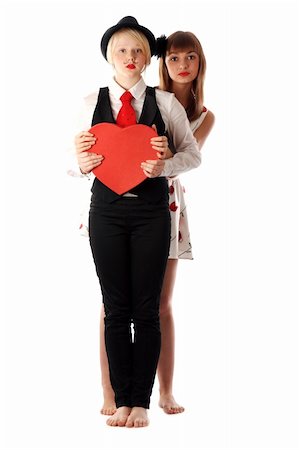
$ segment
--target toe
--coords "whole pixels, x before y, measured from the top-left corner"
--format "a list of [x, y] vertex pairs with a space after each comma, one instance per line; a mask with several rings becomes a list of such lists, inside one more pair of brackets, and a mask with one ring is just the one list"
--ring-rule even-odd
[[172, 414], [172, 408], [167, 406], [164, 406], [163, 409], [166, 414]]
[[134, 427], [134, 422], [133, 421], [128, 419], [126, 423], [126, 427]]
[[114, 421], [113, 419], [109, 419], [106, 421], [107, 425], [111, 426], [115, 426]]
[[102, 415], [107, 415], [111, 416], [112, 415], [116, 412], [116, 408], [110, 407], [107, 408], [103, 407], [100, 411]]
[[122, 427], [125, 426], [126, 422], [127, 422], [127, 418], [125, 417], [121, 417], [118, 421], [118, 426]]

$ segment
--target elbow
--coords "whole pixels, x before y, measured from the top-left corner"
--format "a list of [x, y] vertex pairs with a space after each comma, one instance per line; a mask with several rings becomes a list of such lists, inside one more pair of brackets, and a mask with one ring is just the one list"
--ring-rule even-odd
[[196, 157], [198, 158], [194, 158], [191, 164], [189, 164], [189, 168], [186, 170], [190, 170], [198, 168], [201, 164], [201, 158], [199, 157], [200, 158]]
[[202, 160], [201, 156], [201, 152], [199, 148], [196, 161], [196, 167], [199, 167], [201, 164]]

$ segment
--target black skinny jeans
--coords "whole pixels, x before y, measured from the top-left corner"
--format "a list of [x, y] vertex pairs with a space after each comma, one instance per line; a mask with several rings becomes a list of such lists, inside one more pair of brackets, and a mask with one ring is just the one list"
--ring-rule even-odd
[[[149, 408], [151, 394], [161, 347], [161, 339], [159, 319], [159, 300], [170, 246], [170, 219], [168, 203], [150, 204], [139, 198], [122, 198], [112, 203], [106, 203], [92, 195], [89, 222], [90, 243], [98, 277], [100, 282], [105, 312], [105, 340], [109, 366], [111, 383], [115, 393], [116, 406], [138, 406]], [[134, 339], [132, 339], [131, 326], [132, 322], [134, 327]]]

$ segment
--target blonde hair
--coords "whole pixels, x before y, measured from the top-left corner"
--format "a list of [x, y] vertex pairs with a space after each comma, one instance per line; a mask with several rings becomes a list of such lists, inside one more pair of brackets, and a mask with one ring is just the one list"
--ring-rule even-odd
[[111, 64], [113, 64], [113, 53], [118, 39], [121, 34], [126, 35], [134, 39], [136, 39], [142, 50], [144, 54], [146, 59], [145, 66], [149, 65], [151, 61], [151, 52], [149, 43], [147, 39], [144, 34], [134, 29], [128, 28], [123, 28], [114, 33], [110, 39], [108, 43], [107, 50], [107, 61]]
[[199, 68], [197, 76], [193, 81], [186, 111], [189, 121], [193, 121], [199, 117], [203, 110], [204, 94], [203, 89], [206, 70], [206, 59], [201, 44], [195, 35], [190, 32], [177, 31], [169, 36], [167, 39], [166, 52], [161, 56], [159, 65], [160, 87], [163, 90], [173, 92], [172, 87], [172, 81], [169, 75], [165, 62], [166, 55], [171, 52], [191, 50], [197, 54], [199, 58]]

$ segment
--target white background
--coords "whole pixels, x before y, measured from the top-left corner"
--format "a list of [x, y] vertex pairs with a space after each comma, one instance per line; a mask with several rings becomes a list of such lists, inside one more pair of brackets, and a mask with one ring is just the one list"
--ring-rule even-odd
[[[1, 184], [6, 203], [2, 238], [7, 247], [4, 260], [6, 285], [0, 311], [5, 313], [6, 375], [6, 437], [4, 449], [298, 449], [298, 135], [298, 2], [282, 1], [130, 1], [69, 1], [59, 1], [6, 2], [1, 9], [1, 41], [5, 48], [5, 79], [1, 89], [5, 95], [5, 129], [2, 138], [4, 159], [1, 174]], [[100, 54], [101, 34], [125, 15], [131, 15], [158, 35], [180, 29], [193, 31], [202, 43], [208, 63], [204, 103], [216, 115], [216, 124], [203, 150], [203, 161], [200, 168], [182, 176], [186, 191], [195, 261], [180, 261], [174, 303], [177, 338], [175, 382], [175, 396], [187, 408], [183, 415], [167, 416], [157, 407], [157, 382], [154, 387], [149, 428], [134, 430], [109, 428], [99, 413], [102, 400], [98, 356], [98, 326], [101, 298], [87, 239], [79, 236], [78, 227], [82, 197], [81, 182], [66, 176], [63, 157], [73, 137], [73, 120], [82, 97], [107, 83], [111, 69]], [[151, 85], [158, 84], [157, 61], [153, 60], [145, 75], [146, 82]]]

